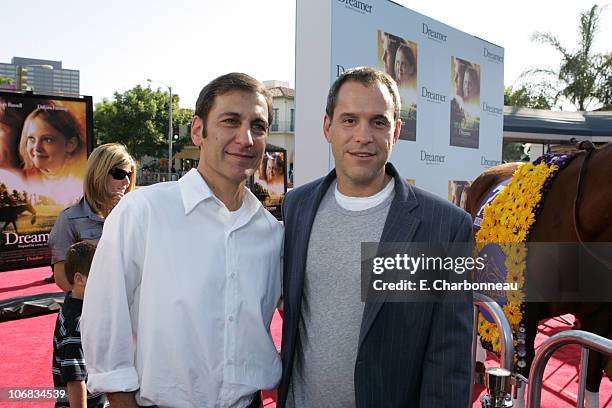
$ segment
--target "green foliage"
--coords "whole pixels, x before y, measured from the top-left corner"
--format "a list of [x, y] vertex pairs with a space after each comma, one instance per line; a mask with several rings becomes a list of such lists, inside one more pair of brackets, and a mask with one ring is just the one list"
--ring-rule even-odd
[[0, 85], [9, 85], [13, 84], [13, 80], [11, 78], [5, 77], [0, 76]]
[[[168, 94], [138, 85], [133, 88], [122, 93], [115, 92], [112, 101], [104, 100], [96, 105], [94, 113], [94, 131], [96, 139], [101, 143], [112, 142], [117, 142], [125, 144], [132, 155], [139, 158], [145, 155], [156, 157], [164, 157], [168, 150]], [[176, 126], [190, 123], [193, 114], [192, 110], [178, 107], [179, 95], [173, 95], [173, 124]], [[173, 151], [178, 152], [182, 147], [182, 143], [173, 143]]]
[[533, 69], [528, 71], [523, 75], [534, 75], [557, 82], [551, 87], [554, 91], [553, 103], [556, 104], [562, 97], [576, 106], [579, 110], [584, 111], [589, 107], [610, 104], [610, 94], [609, 85], [612, 80], [612, 71], [610, 64], [611, 54], [595, 54], [592, 49], [599, 26], [600, 19], [603, 9], [596, 4], [588, 10], [580, 14], [578, 48], [573, 51], [563, 46], [557, 36], [551, 33], [535, 32], [531, 38], [535, 41], [549, 45], [561, 54], [561, 61], [558, 69]]
[[505, 163], [524, 161], [529, 161], [529, 156], [525, 152], [525, 144], [519, 143], [504, 143], [502, 149], [502, 162]]
[[529, 108], [550, 110], [552, 106], [551, 103], [551, 97], [545, 88], [537, 88], [533, 85], [529, 84], [524, 84], [515, 90], [511, 87], [506, 87], [504, 90], [504, 105], [507, 106], [524, 107]]

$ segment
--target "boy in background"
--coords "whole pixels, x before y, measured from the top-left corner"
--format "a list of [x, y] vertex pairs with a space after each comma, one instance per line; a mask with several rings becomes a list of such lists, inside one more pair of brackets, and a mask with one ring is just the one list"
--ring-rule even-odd
[[57, 317], [54, 334], [52, 371], [55, 388], [67, 390], [64, 398], [58, 398], [55, 405], [56, 408], [102, 408], [107, 406], [106, 399], [103, 394], [92, 395], [88, 393], [86, 388], [87, 372], [83, 356], [80, 331], [80, 322], [84, 293], [91, 264], [96, 248], [94, 243], [83, 241], [74, 244], [68, 249], [65, 265], [65, 274], [72, 287], [72, 291], [67, 293], [62, 307]]

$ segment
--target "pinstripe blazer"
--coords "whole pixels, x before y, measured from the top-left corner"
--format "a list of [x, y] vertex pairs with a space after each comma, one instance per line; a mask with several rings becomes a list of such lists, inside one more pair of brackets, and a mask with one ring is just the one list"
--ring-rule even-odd
[[[356, 408], [378, 408], [385, 407], [462, 408], [468, 406], [470, 383], [472, 317], [471, 294], [461, 303], [422, 303], [366, 302], [363, 315], [354, 376]], [[285, 406], [295, 356], [307, 253], [311, 229], [320, 201], [335, 178], [335, 170], [325, 177], [289, 192], [283, 203], [283, 216], [285, 224], [284, 261], [284, 307], [282, 341], [283, 374], [279, 388], [278, 408]], [[395, 178], [395, 193], [381, 237], [381, 242], [472, 242], [471, 218], [467, 213], [444, 200], [406, 183], [389, 162], [385, 170]]]

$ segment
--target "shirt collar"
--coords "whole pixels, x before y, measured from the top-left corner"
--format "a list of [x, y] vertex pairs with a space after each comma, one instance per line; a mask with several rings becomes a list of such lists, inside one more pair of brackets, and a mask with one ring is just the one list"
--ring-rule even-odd
[[185, 215], [189, 214], [199, 203], [209, 198], [213, 197], [213, 194], [209, 187], [203, 178], [195, 168], [192, 168], [189, 172], [182, 177], [178, 182], [185, 211]]
[[[94, 213], [85, 197], [84, 196], [81, 200], [81, 208], [83, 215], [90, 219], [104, 222], [104, 218], [99, 216], [98, 214]], [[79, 216], [81, 216], [80, 213]]]
[[[185, 212], [185, 215], [189, 214], [199, 203], [210, 198], [217, 200], [212, 191], [197, 169], [193, 168], [178, 181]], [[250, 219], [255, 212], [259, 209], [259, 201], [248, 188], [244, 187], [245, 191], [243, 197], [245, 208], [245, 215]]]

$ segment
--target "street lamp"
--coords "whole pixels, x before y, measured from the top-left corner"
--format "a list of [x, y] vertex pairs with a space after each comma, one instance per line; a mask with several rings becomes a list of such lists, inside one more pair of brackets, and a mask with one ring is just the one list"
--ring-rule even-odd
[[148, 83], [156, 82], [163, 85], [167, 87], [169, 91], [169, 118], [168, 141], [169, 145], [168, 158], [168, 173], [170, 178], [172, 163], [172, 151], [173, 129], [172, 106], [172, 87], [162, 82], [157, 80], [147, 79]]

